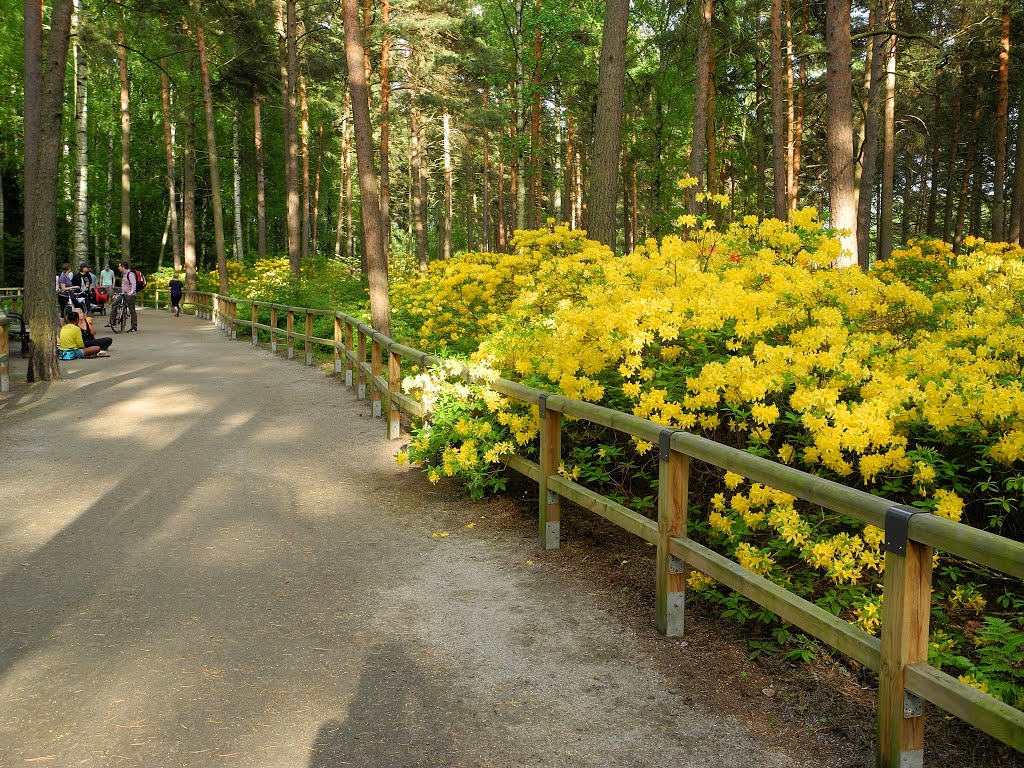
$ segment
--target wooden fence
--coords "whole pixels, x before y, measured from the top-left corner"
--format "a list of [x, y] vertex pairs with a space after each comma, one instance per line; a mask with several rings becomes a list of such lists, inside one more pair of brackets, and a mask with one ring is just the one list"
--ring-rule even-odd
[[[561, 499], [568, 499], [656, 546], [655, 623], [660, 632], [671, 637], [684, 631], [685, 569], [697, 569], [762, 606], [793, 625], [879, 674], [877, 729], [877, 765], [883, 768], [905, 768], [923, 764], [924, 727], [923, 702], [927, 700], [1020, 751], [1024, 751], [1024, 713], [927, 664], [933, 551], [937, 549], [1019, 579], [1024, 577], [1024, 544], [889, 501], [691, 434], [608, 408], [499, 379], [490, 385], [504, 396], [537, 407], [540, 421], [539, 462], [513, 455], [502, 457], [505, 465], [537, 482], [539, 489], [538, 530], [542, 548], [558, 548]], [[693, 458], [884, 530], [885, 566], [881, 640], [687, 537], [688, 477]], [[211, 319], [233, 339], [242, 327], [250, 329], [252, 345], [259, 344], [259, 331], [268, 333], [272, 352], [283, 342], [289, 358], [295, 357], [296, 342], [301, 343], [306, 365], [314, 364], [314, 347], [332, 350], [335, 370], [361, 399], [370, 399], [374, 416], [386, 415], [387, 438], [400, 438], [400, 411], [423, 416], [423, 405], [399, 390], [403, 371], [422, 370], [439, 362], [437, 358], [398, 343], [345, 313], [238, 299], [211, 293], [192, 293], [185, 297], [199, 315]], [[659, 453], [658, 517], [655, 521], [558, 474], [563, 417], [585, 420], [658, 445]], [[313, 336], [314, 317], [333, 318], [333, 339]], [[269, 311], [269, 323], [260, 323], [259, 310]], [[250, 308], [240, 317], [239, 306]]]

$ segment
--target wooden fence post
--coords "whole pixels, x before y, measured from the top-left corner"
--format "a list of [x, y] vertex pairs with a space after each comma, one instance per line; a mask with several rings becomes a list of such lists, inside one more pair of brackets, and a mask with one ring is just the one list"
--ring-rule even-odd
[[305, 320], [305, 339], [304, 343], [305, 359], [305, 363], [308, 367], [313, 365], [313, 344], [311, 340], [313, 333], [313, 314], [307, 310]]
[[340, 374], [342, 370], [341, 350], [340, 347], [342, 340], [342, 335], [341, 320], [336, 313], [334, 317], [334, 365], [336, 374]]
[[271, 305], [271, 311], [270, 324], [271, 328], [270, 333], [270, 346], [272, 354], [277, 352], [277, 340], [276, 333], [278, 321], [278, 309], [276, 305]]
[[294, 359], [294, 308], [290, 307], [287, 309], [286, 328], [287, 359]]
[[382, 349], [380, 343], [375, 339], [373, 339], [371, 353], [371, 370], [370, 387], [372, 414], [373, 418], [382, 416], [381, 393], [381, 389], [377, 383], [376, 378], [381, 375], [383, 363], [382, 358]]
[[388, 401], [389, 415], [387, 431], [387, 438], [394, 441], [401, 437], [400, 414], [399, 404], [393, 396], [394, 393], [398, 393], [400, 389], [401, 371], [401, 364], [399, 355], [390, 349], [389, 344], [388, 355]]
[[560, 539], [560, 498], [555, 492], [548, 489], [548, 476], [557, 474], [561, 463], [561, 413], [546, 408], [547, 395], [542, 395], [539, 406], [540, 428], [540, 442], [539, 465], [540, 469], [539, 490], [539, 517], [538, 526], [540, 546], [544, 549], [555, 549], [559, 547]]
[[251, 320], [252, 346], [258, 346], [258, 331], [257, 327], [258, 321], [258, 306], [254, 301], [251, 306]]
[[230, 326], [229, 331], [230, 337], [233, 341], [237, 339], [237, 327], [236, 322], [238, 305], [236, 299], [231, 299], [229, 306], [229, 320]]
[[345, 342], [345, 359], [344, 363], [345, 377], [345, 386], [351, 388], [353, 384], [353, 366], [351, 356], [353, 349], [352, 327], [347, 319], [344, 324]]
[[920, 768], [924, 763], [924, 721], [922, 700], [905, 690], [905, 673], [907, 665], [927, 662], [928, 653], [933, 549], [907, 538], [908, 521], [916, 512], [895, 507], [886, 515], [884, 592], [882, 613], [881, 656], [877, 716], [877, 765], [881, 768]]
[[362, 400], [366, 398], [366, 375], [363, 366], [366, 360], [366, 335], [360, 327], [358, 333], [356, 363], [357, 399]]
[[154, 292], [155, 309], [159, 310], [160, 307], [159, 302], [159, 289], [155, 289]]
[[656, 630], [668, 637], [682, 636], [684, 632], [685, 602], [685, 568], [683, 562], [670, 554], [670, 541], [672, 537], [687, 536], [687, 516], [689, 457], [671, 450], [671, 437], [675, 430], [665, 428], [659, 438], [658, 534], [656, 560], [656, 596], [655, 619]]

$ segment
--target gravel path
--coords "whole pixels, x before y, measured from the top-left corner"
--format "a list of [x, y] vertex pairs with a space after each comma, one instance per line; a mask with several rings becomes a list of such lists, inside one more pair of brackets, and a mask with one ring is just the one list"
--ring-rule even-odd
[[383, 440], [383, 425], [334, 378], [242, 343], [231, 343], [208, 322], [141, 311], [139, 335], [116, 337], [111, 359], [64, 362], [65, 383], [18, 388], [0, 418], [0, 766], [236, 766], [332, 768], [336, 766], [674, 766], [720, 768], [802, 765], [757, 741], [743, 723], [682, 701], [626, 627], [536, 561], [529, 541], [501, 539], [488, 532], [481, 508], [453, 498], [392, 461], [395, 445]]

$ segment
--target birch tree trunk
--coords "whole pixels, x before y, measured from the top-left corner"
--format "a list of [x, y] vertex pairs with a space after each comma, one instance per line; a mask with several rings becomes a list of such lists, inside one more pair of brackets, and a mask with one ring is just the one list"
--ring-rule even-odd
[[166, 166], [170, 221], [169, 230], [172, 248], [173, 265], [176, 272], [182, 268], [181, 253], [181, 244], [178, 236], [176, 180], [175, 175], [174, 136], [170, 113], [171, 109], [169, 80], [166, 72], [161, 72], [161, 78], [162, 104]]
[[123, 26], [118, 31], [118, 43], [120, 86], [121, 158], [121, 260], [131, 262], [131, 222], [130, 189], [131, 185], [129, 88], [127, 61], [127, 50], [125, 46]]
[[254, 132], [254, 140], [256, 160], [257, 226], [257, 239], [258, 257], [261, 261], [266, 258], [266, 212], [265, 189], [265, 176], [261, 116], [261, 107], [262, 95], [256, 94], [253, 100]]
[[[195, 90], [190, 77], [186, 80], [187, 90], [184, 96], [185, 142], [183, 149], [183, 255], [185, 274], [185, 288], [189, 291], [195, 291], [197, 286], [197, 257], [195, 197], [196, 189], [195, 118], [194, 112]], [[188, 69], [194, 69], [194, 60], [191, 60]]]
[[312, 226], [311, 243], [311, 251], [314, 256], [318, 256], [318, 233], [319, 211], [320, 187], [322, 159], [323, 133], [323, 127], [321, 124], [318, 128], [317, 157], [313, 188]]
[[[489, 133], [485, 126], [482, 132], [482, 201], [483, 215], [482, 238], [482, 249], [486, 252], [490, 251], [491, 243], [490, 190], [490, 162]], [[489, 97], [488, 88], [483, 88], [483, 106], [486, 111], [489, 105]]]
[[244, 263], [242, 226], [241, 164], [240, 155], [241, 144], [240, 139], [240, 116], [236, 106], [232, 111], [233, 197], [234, 232], [235, 258], [240, 263]]
[[219, 165], [216, 140], [216, 128], [206, 46], [202, 25], [196, 27], [196, 36], [199, 55], [200, 71], [202, 83], [210, 180], [210, 198], [213, 214], [214, 232], [220, 292], [225, 295], [228, 291], [228, 280], [226, 262], [226, 253], [219, 171]]
[[850, 23], [851, 13], [849, 0], [826, 0], [826, 119], [830, 209], [832, 226], [842, 231], [840, 238], [844, 252], [836, 261], [836, 266], [844, 267], [856, 264], [857, 225], [853, 183], [852, 78], [851, 70], [852, 46]]
[[343, 0], [343, 8], [347, 63], [351, 95], [361, 199], [361, 216], [366, 257], [372, 323], [375, 329], [386, 335], [390, 335], [390, 315], [388, 285], [388, 263], [382, 234], [377, 181], [372, 162], [372, 130], [369, 108], [369, 92], [366, 74], [363, 64], [364, 48], [360, 29], [358, 0]]
[[443, 151], [444, 173], [444, 205], [442, 259], [449, 259], [452, 254], [452, 226], [453, 212], [452, 189], [452, 171], [450, 115], [446, 109], [443, 116]]
[[73, 210], [74, 261], [78, 264], [87, 263], [88, 259], [88, 179], [89, 175], [88, 154], [88, 65], [86, 55], [81, 43], [82, 17], [81, 0], [74, 0], [74, 8], [71, 33], [74, 40], [73, 52], [75, 73], [75, 164]]

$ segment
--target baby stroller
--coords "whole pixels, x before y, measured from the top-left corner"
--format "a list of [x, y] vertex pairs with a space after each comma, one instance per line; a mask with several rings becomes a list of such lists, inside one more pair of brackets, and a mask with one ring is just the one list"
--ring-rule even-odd
[[97, 286], [90, 289], [89, 295], [92, 313], [98, 312], [102, 315], [106, 315], [106, 310], [105, 306], [110, 298], [107, 287]]
[[81, 309], [85, 315], [89, 313], [89, 305], [86, 294], [79, 286], [74, 286], [63, 292], [58, 292], [58, 300], [61, 317], [65, 314], [67, 307], [71, 306], [77, 309]]

